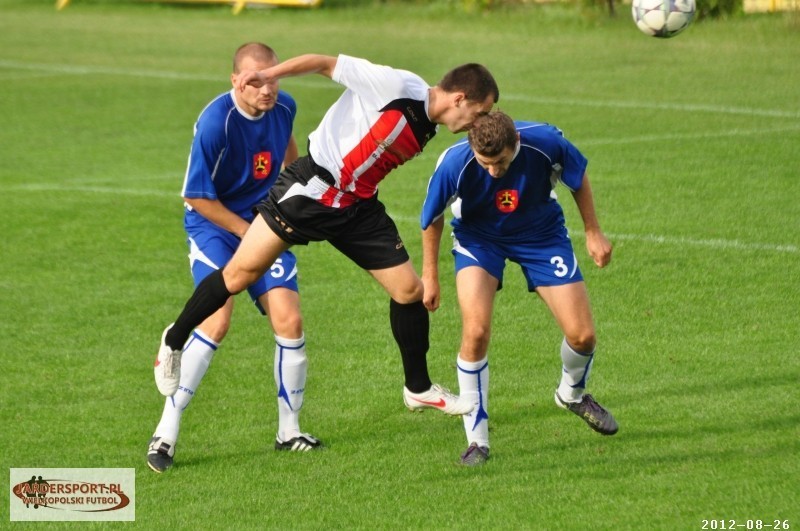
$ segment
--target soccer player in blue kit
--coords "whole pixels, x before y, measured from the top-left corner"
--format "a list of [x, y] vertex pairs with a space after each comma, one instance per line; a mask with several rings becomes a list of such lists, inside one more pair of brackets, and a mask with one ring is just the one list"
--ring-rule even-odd
[[[264, 86], [285, 77], [316, 73], [345, 86], [345, 90], [309, 136], [309, 153], [288, 166], [279, 176], [268, 197], [257, 205], [258, 213], [235, 253], [223, 269], [213, 272], [198, 285], [174, 323], [164, 331], [157, 356], [161, 368], [155, 371], [156, 385], [168, 397], [181, 373], [181, 346], [198, 323], [217, 310], [231, 295], [242, 291], [263, 274], [281, 253], [292, 247], [325, 240], [374, 278], [389, 296], [389, 318], [392, 334], [400, 350], [404, 374], [403, 401], [411, 409], [433, 408], [454, 416], [470, 412], [474, 406], [431, 381], [428, 371], [429, 315], [423, 304], [423, 283], [417, 274], [395, 224], [378, 197], [378, 185], [394, 169], [419, 154], [441, 125], [454, 133], [468, 130], [477, 117], [488, 112], [499, 98], [499, 88], [488, 69], [472, 62], [452, 69], [433, 87], [416, 74], [341, 54], [337, 56], [305, 54], [268, 68], [240, 74], [235, 84], [240, 91]], [[340, 318], [342, 327], [348, 327], [352, 316]], [[360, 347], [368, 353], [369, 345]]]
[[[197, 120], [182, 192], [185, 203], [184, 227], [188, 235], [190, 267], [196, 285], [228, 262], [254, 218], [253, 207], [267, 195], [283, 165], [297, 160], [298, 150], [292, 131], [297, 105], [289, 94], [280, 90], [277, 81], [241, 91], [233, 89], [218, 96], [205, 107]], [[303, 401], [307, 370], [307, 362], [298, 288], [296, 258], [288, 249], [276, 259], [267, 272], [247, 289], [260, 312], [269, 316], [275, 339], [274, 376], [278, 391], [279, 426], [275, 446], [279, 450], [306, 451], [321, 446], [317, 439], [300, 431], [298, 417]], [[234, 299], [230, 296], [223, 306], [196, 327], [183, 347], [182, 370], [177, 388], [166, 400], [162, 416], [148, 447], [148, 464], [155, 472], [162, 472], [172, 465], [183, 411], [189, 404], [230, 325]], [[273, 49], [261, 43], [249, 43], [239, 47], [234, 56], [232, 80], [242, 71], [265, 69], [278, 63], [278, 58]]]
[[583, 220], [588, 252], [598, 267], [605, 267], [611, 259], [612, 246], [601, 230], [596, 216], [591, 188], [586, 172], [587, 160], [554, 126], [545, 123], [515, 122], [505, 113], [494, 111], [477, 119], [466, 138], [442, 153], [430, 181], [422, 212], [424, 305], [432, 312], [439, 307], [441, 294], [438, 276], [438, 259], [446, 207], [451, 206], [457, 294], [462, 316], [462, 340], [456, 363], [461, 399], [471, 398], [477, 407], [463, 419], [469, 445], [460, 462], [470, 466], [482, 464], [489, 458], [488, 401], [489, 381], [488, 351], [495, 294], [502, 286], [505, 261], [510, 260], [520, 265], [530, 291], [536, 291], [552, 312], [564, 335], [560, 350], [562, 365], [561, 380], [555, 392], [555, 404], [578, 415], [594, 430], [607, 436], [618, 432], [618, 424], [610, 413], [584, 392], [595, 352], [596, 337], [588, 295], [565, 225], [564, 216], [553, 190], [558, 181], [570, 190]]

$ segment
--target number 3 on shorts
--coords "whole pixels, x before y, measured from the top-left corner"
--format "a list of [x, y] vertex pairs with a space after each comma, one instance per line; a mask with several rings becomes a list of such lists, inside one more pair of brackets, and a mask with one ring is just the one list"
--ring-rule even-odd
[[555, 265], [556, 268], [554, 272], [555, 275], [560, 278], [566, 276], [568, 272], [568, 267], [565, 265], [564, 260], [561, 256], [553, 256], [550, 260], [551, 264]]

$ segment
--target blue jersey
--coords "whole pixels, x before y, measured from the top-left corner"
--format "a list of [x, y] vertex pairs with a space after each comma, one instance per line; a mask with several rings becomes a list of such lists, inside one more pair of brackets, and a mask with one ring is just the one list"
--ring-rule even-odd
[[[249, 222], [255, 217], [251, 209], [265, 197], [279, 175], [292, 132], [293, 123], [296, 113], [296, 102], [287, 92], [279, 91], [276, 106], [256, 119], [237, 108], [232, 91], [220, 95], [207, 105], [200, 115], [195, 125], [194, 136], [182, 192], [182, 197], [218, 200], [227, 208]], [[186, 229], [211, 222], [187, 206], [184, 221]]]
[[519, 149], [505, 174], [497, 180], [478, 164], [466, 139], [447, 149], [440, 157], [429, 185], [421, 216], [421, 225], [424, 230], [442, 214], [449, 203], [455, 219], [451, 222], [455, 232], [466, 231], [475, 236], [503, 242], [534, 241], [546, 239], [563, 230], [564, 220], [563, 212], [552, 190], [559, 181], [572, 191], [581, 187], [588, 160], [562, 134], [559, 129], [549, 124], [530, 122], [514, 122], [520, 137]]

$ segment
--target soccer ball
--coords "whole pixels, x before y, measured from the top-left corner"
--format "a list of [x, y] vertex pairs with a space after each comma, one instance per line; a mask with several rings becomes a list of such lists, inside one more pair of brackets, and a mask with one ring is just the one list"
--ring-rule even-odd
[[647, 35], [662, 38], [670, 38], [680, 33], [690, 24], [694, 17], [696, 9], [696, 0], [632, 0], [632, 16], [638, 28]]

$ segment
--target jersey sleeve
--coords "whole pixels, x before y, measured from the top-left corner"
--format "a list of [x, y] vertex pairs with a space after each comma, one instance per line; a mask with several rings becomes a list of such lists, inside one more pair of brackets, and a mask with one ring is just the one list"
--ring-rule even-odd
[[577, 190], [581, 187], [588, 163], [586, 157], [568, 140], [563, 135], [557, 128], [553, 127], [554, 133], [555, 148], [557, 155], [557, 160], [560, 170], [559, 181], [565, 186], [573, 191]]
[[346, 55], [339, 55], [332, 76], [332, 80], [353, 91], [366, 103], [374, 108], [380, 108], [386, 103], [396, 99], [413, 97], [420, 98], [427, 94], [428, 84], [418, 76], [410, 72], [372, 63], [364, 59], [351, 57]]
[[194, 137], [192, 143], [182, 193], [182, 197], [217, 200], [218, 196], [213, 182], [214, 174], [224, 153], [226, 142], [226, 121], [224, 117], [220, 118], [211, 113], [203, 112], [195, 125]]
[[560, 180], [566, 187], [573, 191], [579, 189], [583, 182], [583, 178], [588, 164], [587, 160], [577, 148], [567, 140], [562, 138], [564, 144], [563, 148], [564, 158], [563, 168]]
[[554, 187], [557, 180], [573, 192], [581, 187], [588, 162], [585, 156], [569, 141], [563, 135], [560, 129], [550, 124], [539, 122], [519, 122], [515, 122], [521, 137], [521, 142], [531, 146], [546, 155], [552, 167], [551, 182]]
[[437, 219], [444, 214], [445, 209], [456, 196], [460, 169], [463, 169], [463, 165], [459, 164], [451, 147], [439, 157], [435, 170], [429, 181], [426, 196], [423, 204], [420, 221], [421, 228], [425, 230]]

